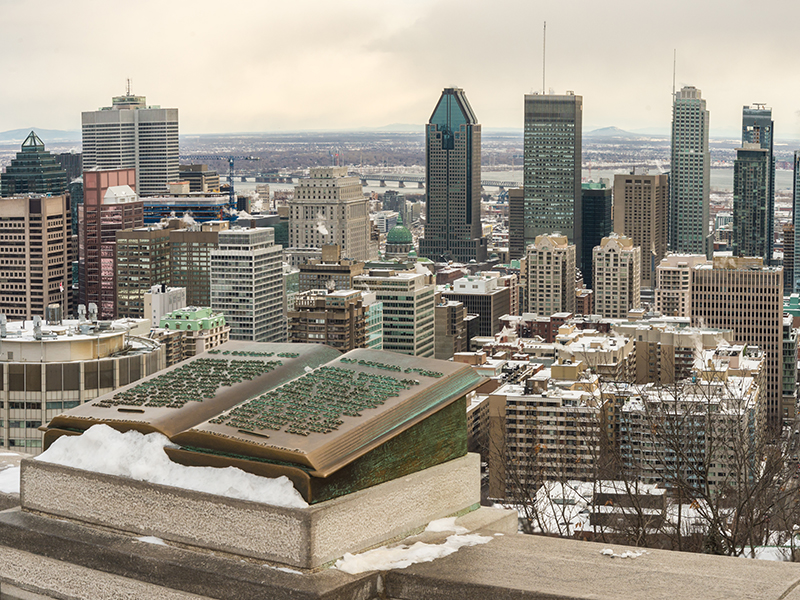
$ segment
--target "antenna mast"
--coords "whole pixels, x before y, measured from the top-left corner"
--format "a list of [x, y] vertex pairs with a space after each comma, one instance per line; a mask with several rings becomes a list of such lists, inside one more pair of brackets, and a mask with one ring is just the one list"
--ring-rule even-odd
[[677, 51], [678, 50], [674, 49], [673, 71], [673, 82], [672, 91], [673, 99], [674, 99], [676, 87], [676, 55]]
[[130, 96], [131, 94], [131, 79], [129, 78], [127, 78], [127, 82], [126, 95]]
[[546, 53], [546, 21], [544, 21], [543, 30], [543, 52], [542, 59], [543, 63], [542, 78], [542, 94], [546, 96], [545, 77], [545, 71], [546, 65], [545, 61]]

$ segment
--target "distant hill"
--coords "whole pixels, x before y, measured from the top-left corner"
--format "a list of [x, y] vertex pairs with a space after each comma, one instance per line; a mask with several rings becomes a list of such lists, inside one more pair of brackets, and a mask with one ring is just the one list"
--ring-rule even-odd
[[583, 134], [583, 139], [608, 140], [640, 141], [656, 139], [666, 139], [668, 136], [652, 134], [638, 133], [634, 133], [623, 130], [617, 127], [612, 126], [594, 130]]
[[31, 131], [35, 131], [46, 145], [49, 143], [81, 141], [81, 131], [52, 130], [33, 127], [18, 129], [0, 132], [0, 142], [7, 143], [19, 142], [21, 144], [27, 137]]

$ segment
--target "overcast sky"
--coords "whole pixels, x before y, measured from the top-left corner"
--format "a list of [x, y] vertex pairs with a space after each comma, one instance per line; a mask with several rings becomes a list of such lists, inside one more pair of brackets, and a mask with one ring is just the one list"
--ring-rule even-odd
[[677, 86], [693, 85], [701, 89], [711, 114], [711, 136], [738, 135], [742, 105], [760, 101], [773, 108], [777, 138], [800, 139], [800, 77], [796, 38], [800, 14], [800, 3], [728, 0], [674, 0], [658, 3], [629, 0], [586, 1], [496, 0], [300, 0], [278, 1], [139, 0], [126, 4], [95, 0], [0, 0], [0, 131], [33, 126], [50, 129], [80, 129], [80, 112], [110, 105], [111, 97], [124, 93], [126, 77], [132, 78], [134, 94], [145, 95], [150, 104], [179, 108], [181, 134], [312, 129], [342, 129], [426, 122], [443, 87], [463, 87], [483, 127], [522, 127], [523, 94], [542, 88], [542, 22], [547, 21], [547, 87], [560, 94], [570, 89], [583, 96], [585, 129], [614, 126], [629, 130], [668, 130], [671, 116], [673, 49], [677, 48]]

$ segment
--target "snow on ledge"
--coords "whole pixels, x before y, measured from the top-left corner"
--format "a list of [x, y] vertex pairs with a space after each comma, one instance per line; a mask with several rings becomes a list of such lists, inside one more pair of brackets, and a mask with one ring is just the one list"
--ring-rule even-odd
[[334, 568], [350, 574], [357, 574], [369, 571], [380, 570], [402, 569], [416, 563], [429, 562], [453, 553], [462, 547], [488, 543], [493, 537], [476, 534], [452, 535], [442, 544], [432, 544], [417, 542], [411, 546], [401, 545], [391, 548], [381, 547], [356, 555], [346, 553], [343, 558], [335, 561]]
[[0, 493], [13, 494], [20, 494], [20, 467], [11, 467], [0, 471]]
[[167, 438], [159, 433], [143, 434], [133, 430], [122, 433], [106, 425], [98, 423], [79, 436], [61, 436], [43, 453], [35, 460], [111, 475], [115, 475], [152, 483], [289, 508], [304, 508], [308, 505], [286, 476], [273, 479], [250, 474], [234, 467], [221, 468], [211, 467], [189, 467], [172, 462], [164, 450], [168, 446], [173, 446]]

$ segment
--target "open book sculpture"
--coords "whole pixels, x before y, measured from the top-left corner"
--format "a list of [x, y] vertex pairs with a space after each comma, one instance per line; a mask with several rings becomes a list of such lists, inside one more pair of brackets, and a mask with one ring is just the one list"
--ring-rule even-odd
[[55, 417], [45, 428], [44, 445], [46, 449], [59, 435], [76, 435], [100, 422], [122, 431], [161, 432], [176, 445], [167, 450], [172, 460], [186, 465], [235, 466], [249, 472], [270, 477], [286, 475], [309, 503], [317, 503], [382, 483], [467, 454], [466, 405], [465, 395], [479, 384], [481, 378], [467, 365], [360, 348], [343, 354], [323, 345], [231, 342]]

